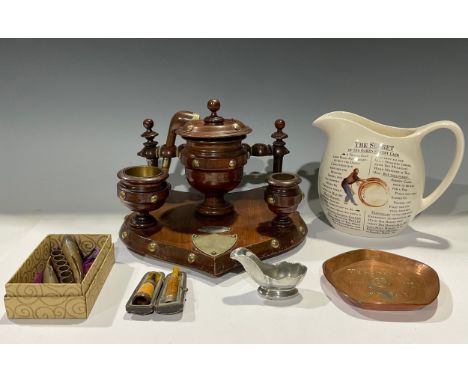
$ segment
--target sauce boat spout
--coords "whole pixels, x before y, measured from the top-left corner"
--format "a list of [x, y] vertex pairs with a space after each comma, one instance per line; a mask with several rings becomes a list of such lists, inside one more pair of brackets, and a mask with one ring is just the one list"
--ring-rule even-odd
[[250, 251], [246, 248], [240, 247], [231, 252], [230, 257], [235, 260], [241, 263], [244, 268], [254, 281], [261, 285], [266, 283], [266, 280], [263, 268], [263, 265], [261, 261], [254, 253]]

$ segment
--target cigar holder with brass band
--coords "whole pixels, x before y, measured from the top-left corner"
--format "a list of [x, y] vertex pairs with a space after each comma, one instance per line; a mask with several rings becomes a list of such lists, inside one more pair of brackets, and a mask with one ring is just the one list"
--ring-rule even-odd
[[170, 301], [165, 301], [166, 292], [171, 278], [171, 274], [168, 274], [165, 279], [157, 300], [155, 307], [155, 312], [159, 314], [174, 314], [179, 313], [183, 310], [185, 299], [186, 292], [188, 291], [187, 286], [187, 274], [184, 272], [179, 272], [178, 275], [177, 291], [175, 294], [175, 298]]
[[155, 313], [162, 314], [174, 314], [182, 312], [185, 304], [185, 296], [188, 290], [187, 287], [187, 274], [184, 272], [179, 272], [179, 280], [178, 287], [175, 299], [170, 302], [165, 302], [164, 299], [165, 293], [171, 274], [166, 275], [162, 272], [156, 272], [159, 276], [158, 280], [155, 286], [152, 298], [149, 304], [139, 305], [141, 304], [135, 304], [135, 297], [142, 286], [152, 272], [148, 272], [142, 278], [130, 297], [126, 305], [126, 309], [128, 313], [143, 315]]
[[[127, 312], [137, 314], [143, 315], [150, 314], [154, 312], [154, 306], [158, 297], [160, 291], [163, 284], [165, 275], [161, 272], [147, 272], [142, 278], [133, 292], [126, 305]], [[154, 283], [154, 289], [152, 293], [152, 297], [149, 304], [135, 304], [135, 298], [142, 287], [151, 275], [153, 273], [157, 273], [158, 277], [158, 281]]]
[[[283, 156], [290, 152], [285, 146], [285, 122], [279, 119], [274, 122], [276, 130], [271, 136], [274, 140], [272, 144], [257, 143], [251, 146], [243, 141], [253, 130], [238, 119], [225, 118], [218, 114], [221, 105], [217, 99], [210, 99], [208, 103], [209, 114], [204, 118], [191, 111], [178, 111], [171, 119], [165, 144], [160, 146], [154, 139], [159, 134], [153, 131], [154, 123], [150, 118], [143, 121], [146, 130], [141, 136], [146, 139], [143, 149], [137, 154], [147, 159], [147, 165], [124, 168], [118, 172], [117, 196], [133, 213], [126, 217], [120, 232], [120, 236], [125, 245], [134, 252], [196, 269], [214, 276], [219, 276], [240, 266], [228, 256], [232, 250], [239, 247], [246, 247], [253, 251], [262, 259], [281, 254], [299, 245], [306, 238], [307, 228], [296, 209], [303, 195], [298, 186], [300, 179], [294, 174], [282, 173]], [[231, 193], [242, 181], [244, 166], [251, 156], [272, 156], [274, 177], [267, 190], [265, 186], [251, 190]], [[169, 172], [171, 161], [176, 156], [184, 166], [187, 181], [197, 192], [171, 191]], [[176, 146], [177, 135], [186, 141], [182, 145]]]

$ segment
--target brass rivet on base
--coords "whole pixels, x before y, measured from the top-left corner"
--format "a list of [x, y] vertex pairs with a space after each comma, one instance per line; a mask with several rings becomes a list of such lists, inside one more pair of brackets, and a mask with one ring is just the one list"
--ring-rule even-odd
[[275, 204], [275, 198], [271, 195], [270, 194], [267, 198], [267, 203], [272, 205]]
[[125, 192], [121, 190], [119, 193], [119, 195], [120, 199], [125, 200], [126, 196], [126, 193]]
[[122, 231], [121, 236], [121, 237], [124, 241], [128, 236], [128, 232], [126, 231]]
[[187, 125], [186, 127], [186, 131], [190, 132], [191, 131], [193, 130], [193, 125]]
[[236, 164], [237, 164], [236, 160], [232, 159], [229, 161], [228, 167], [232, 169], [235, 168]]
[[157, 243], [153, 241], [151, 241], [148, 245], [148, 249], [150, 252], [154, 252], [155, 251], [157, 247]]
[[156, 195], [152, 195], [150, 199], [150, 200], [152, 203], [156, 203], [158, 200], [158, 195], [154, 194]]
[[271, 242], [271, 246], [274, 248], [278, 248], [280, 245], [279, 241], [276, 239], [272, 239]]
[[187, 261], [191, 264], [195, 262], [196, 256], [194, 253], [189, 253], [187, 260]]
[[199, 161], [197, 159], [193, 159], [192, 161], [192, 165], [194, 168], [198, 168], [200, 165]]
[[303, 226], [300, 226], [299, 229], [300, 233], [303, 234], [305, 233], [305, 230]]

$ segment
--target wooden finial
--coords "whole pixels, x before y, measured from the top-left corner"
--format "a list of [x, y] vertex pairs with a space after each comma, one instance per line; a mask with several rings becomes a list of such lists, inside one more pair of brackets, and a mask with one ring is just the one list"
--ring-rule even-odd
[[284, 120], [280, 119], [277, 119], [274, 124], [277, 131], [270, 136], [276, 140], [273, 143], [273, 155], [274, 159], [273, 168], [273, 172], [282, 172], [282, 167], [283, 159], [284, 155], [288, 154], [289, 150], [285, 146], [284, 140], [289, 136], [283, 132], [286, 124]]
[[274, 124], [277, 131], [271, 135], [271, 137], [278, 140], [282, 140], [287, 138], [289, 136], [281, 131], [285, 128], [285, 126], [286, 124], [284, 120], [281, 119], [277, 119]]
[[149, 166], [153, 166], [157, 167], [158, 165], [157, 147], [158, 143], [154, 141], [154, 138], [159, 135], [158, 133], [153, 131], [152, 129], [154, 126], [154, 121], [151, 119], [146, 119], [143, 121], [143, 125], [146, 130], [141, 136], [147, 140], [143, 145], [144, 145], [143, 149], [136, 154], [147, 159], [147, 163]]
[[217, 115], [217, 111], [219, 111], [221, 104], [220, 106], [220, 101], [217, 99], [211, 99], [207, 102], [207, 106], [211, 113], [211, 115], [204, 118], [204, 122], [211, 124], [221, 124], [224, 122], [224, 118], [220, 116]]
[[207, 102], [207, 106], [210, 111], [211, 111], [213, 115], [214, 113], [216, 116], [216, 112], [220, 109], [220, 101], [217, 99], [211, 99]]

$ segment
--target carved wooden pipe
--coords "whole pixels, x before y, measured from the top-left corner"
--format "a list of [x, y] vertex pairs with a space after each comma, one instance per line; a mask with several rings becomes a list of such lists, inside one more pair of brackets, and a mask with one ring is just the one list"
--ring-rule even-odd
[[193, 120], [197, 120], [201, 117], [199, 114], [189, 111], [179, 111], [175, 113], [170, 122], [166, 143], [159, 148], [159, 154], [163, 159], [162, 165], [161, 167], [163, 171], [168, 172], [172, 158], [177, 156], [177, 147], [175, 146], [176, 134], [176, 130], [183, 125], [188, 122]]
[[158, 161], [159, 157], [163, 157], [162, 168], [163, 171], [168, 172], [171, 161], [171, 159], [177, 155], [177, 149], [175, 145], [176, 135], [175, 131], [181, 126], [192, 120], [196, 120], [200, 118], [199, 114], [188, 111], [180, 111], [174, 114], [170, 122], [166, 143], [160, 147], [156, 145], [159, 143], [153, 140], [159, 134], [151, 129], [154, 127], [154, 121], [151, 119], [145, 119], [143, 125], [146, 130], [141, 136], [148, 141], [144, 143], [144, 148], [137, 154], [147, 159], [147, 164], [150, 166], [158, 167]]

